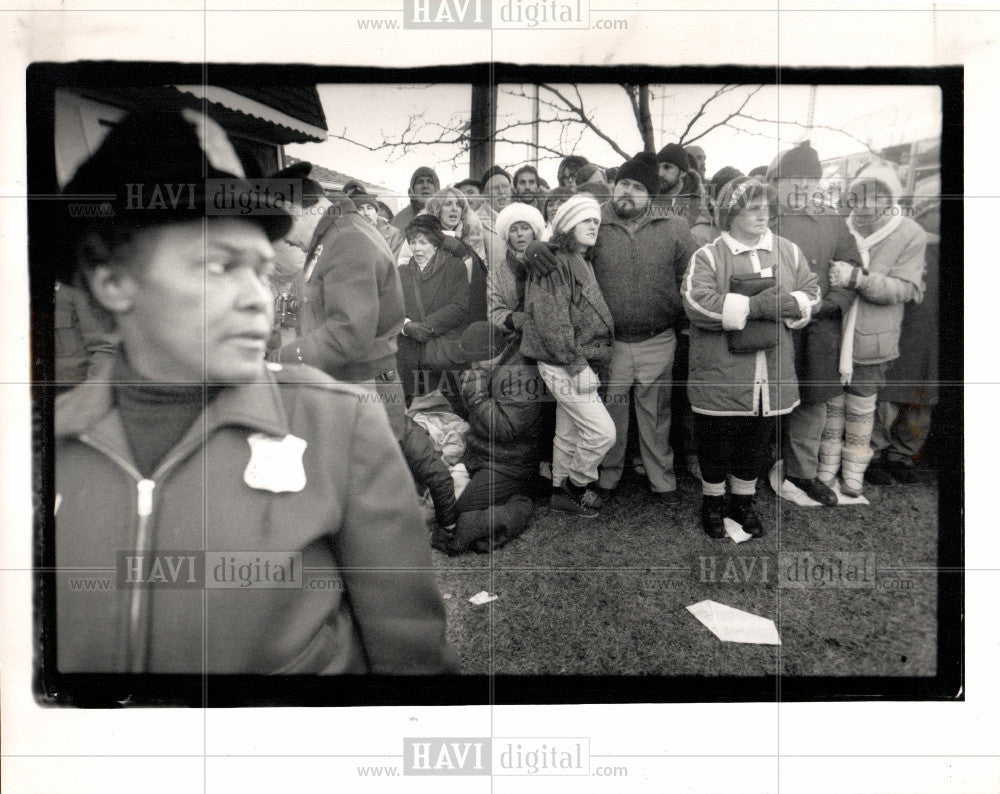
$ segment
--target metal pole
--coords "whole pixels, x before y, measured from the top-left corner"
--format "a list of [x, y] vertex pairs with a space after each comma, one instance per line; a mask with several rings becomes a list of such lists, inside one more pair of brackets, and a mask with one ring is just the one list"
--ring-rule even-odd
[[536, 83], [534, 87], [532, 111], [532, 137], [533, 155], [532, 159], [534, 167], [537, 173], [539, 166], [539, 146], [540, 140], [539, 136], [540, 128], [540, 112], [539, 87]]

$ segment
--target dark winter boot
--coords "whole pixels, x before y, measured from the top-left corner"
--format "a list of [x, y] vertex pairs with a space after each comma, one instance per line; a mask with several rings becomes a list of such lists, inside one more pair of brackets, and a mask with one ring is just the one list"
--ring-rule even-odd
[[567, 481], [558, 488], [553, 488], [549, 504], [552, 510], [571, 514], [587, 518], [596, 518], [599, 514], [598, 510], [588, 503], [593, 497], [585, 487], [577, 486]]
[[884, 458], [880, 457], [871, 461], [864, 473], [864, 480], [872, 484], [880, 486], [884, 486], [892, 484], [893, 480], [892, 476]]
[[764, 529], [762, 523], [753, 508], [754, 495], [731, 495], [728, 513], [728, 517], [740, 524], [745, 532], [754, 537], [760, 537], [764, 535]]
[[465, 511], [460, 514], [452, 539], [447, 549], [447, 553], [452, 556], [466, 552], [478, 541], [484, 540], [488, 547], [490, 530], [489, 509]]
[[702, 495], [701, 516], [703, 529], [709, 537], [716, 538], [725, 537], [724, 517], [726, 510], [726, 496], [712, 496]]
[[829, 487], [817, 479], [811, 479], [789, 477], [785, 478], [792, 483], [805, 493], [808, 497], [826, 506], [834, 506], [838, 504], [838, 498], [836, 493]]

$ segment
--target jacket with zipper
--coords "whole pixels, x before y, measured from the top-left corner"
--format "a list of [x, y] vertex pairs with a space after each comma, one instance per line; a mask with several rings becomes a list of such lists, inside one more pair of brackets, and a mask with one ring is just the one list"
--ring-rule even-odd
[[[682, 290], [686, 311], [691, 321], [688, 393], [693, 412], [711, 415], [775, 415], [788, 413], [800, 403], [793, 358], [791, 331], [805, 326], [810, 320], [812, 308], [819, 300], [817, 277], [808, 267], [798, 247], [768, 230], [755, 245], [745, 245], [724, 232], [715, 242], [698, 250], [691, 259]], [[745, 329], [748, 318], [749, 298], [729, 291], [732, 279], [773, 276], [779, 289], [792, 295], [799, 307], [799, 317], [774, 323], [777, 343], [773, 348], [746, 353], [734, 353], [729, 350], [726, 332]]]
[[[137, 471], [116, 407], [109, 368], [59, 398], [56, 405], [56, 460], [57, 662], [60, 672], [247, 673], [435, 673], [456, 671], [458, 662], [444, 635], [444, 610], [431, 567], [425, 529], [412, 480], [380, 406], [361, 388], [338, 383], [309, 367], [263, 365], [259, 381], [225, 387], [147, 479]], [[131, 588], [79, 591], [73, 581], [94, 569], [115, 570], [117, 555], [181, 557], [204, 552], [207, 586]], [[301, 554], [300, 587], [212, 588], [216, 567], [237, 553], [267, 552], [269, 560]], [[256, 456], [262, 438], [272, 453]]]

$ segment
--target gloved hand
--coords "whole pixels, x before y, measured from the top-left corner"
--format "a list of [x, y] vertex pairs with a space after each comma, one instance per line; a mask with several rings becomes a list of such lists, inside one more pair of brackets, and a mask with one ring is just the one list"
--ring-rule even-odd
[[822, 299], [818, 305], [813, 308], [812, 315], [812, 319], [835, 319], [840, 317], [841, 311], [839, 304], [832, 300], [828, 299]]
[[470, 405], [474, 405], [488, 396], [488, 385], [489, 374], [478, 367], [472, 366], [462, 373], [460, 384], [460, 392], [463, 399]]
[[515, 311], [510, 313], [504, 322], [504, 324], [510, 331], [521, 330], [528, 315], [524, 312]]
[[448, 235], [444, 235], [442, 240], [441, 247], [456, 257], [464, 258], [467, 253], [465, 243], [455, 237]]
[[790, 293], [782, 291], [779, 294], [779, 313], [782, 318], [795, 319], [800, 319], [802, 316], [801, 310], [797, 301]]
[[749, 298], [749, 308], [748, 319], [760, 319], [777, 320], [780, 316], [779, 312], [778, 291], [776, 287], [772, 286]]
[[853, 273], [859, 269], [845, 262], [839, 261], [833, 261], [829, 269], [829, 279], [832, 287], [849, 287], [853, 276], [856, 282], [857, 276]]
[[536, 241], [528, 245], [525, 251], [525, 263], [530, 271], [543, 276], [548, 274], [558, 267], [558, 260], [556, 256], [557, 248], [549, 243], [542, 241]]
[[425, 323], [421, 322], [417, 322], [409, 321], [404, 328], [404, 333], [418, 342], [423, 343], [429, 340], [433, 335], [433, 331], [431, 327]]

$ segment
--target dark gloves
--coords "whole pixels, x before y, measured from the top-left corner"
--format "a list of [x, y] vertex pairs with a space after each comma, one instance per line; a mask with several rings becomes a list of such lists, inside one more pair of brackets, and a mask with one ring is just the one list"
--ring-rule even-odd
[[466, 246], [464, 242], [455, 237], [448, 235], [443, 235], [441, 247], [454, 256], [464, 258], [467, 254]]
[[530, 271], [542, 276], [547, 275], [558, 267], [558, 260], [556, 256], [557, 248], [549, 243], [542, 241], [537, 241], [528, 245], [525, 251], [525, 263]]
[[797, 300], [789, 292], [779, 292], [779, 313], [782, 318], [795, 319], [799, 319], [803, 316]]
[[749, 308], [748, 319], [756, 319], [777, 320], [780, 315], [778, 311], [778, 292], [776, 287], [772, 286], [749, 298]]
[[425, 323], [421, 322], [417, 322], [409, 321], [404, 328], [404, 333], [418, 342], [423, 343], [429, 340], [433, 335], [433, 329]]
[[840, 317], [841, 313], [841, 306], [836, 302], [829, 299], [824, 299], [812, 310], [812, 319], [836, 319]]

